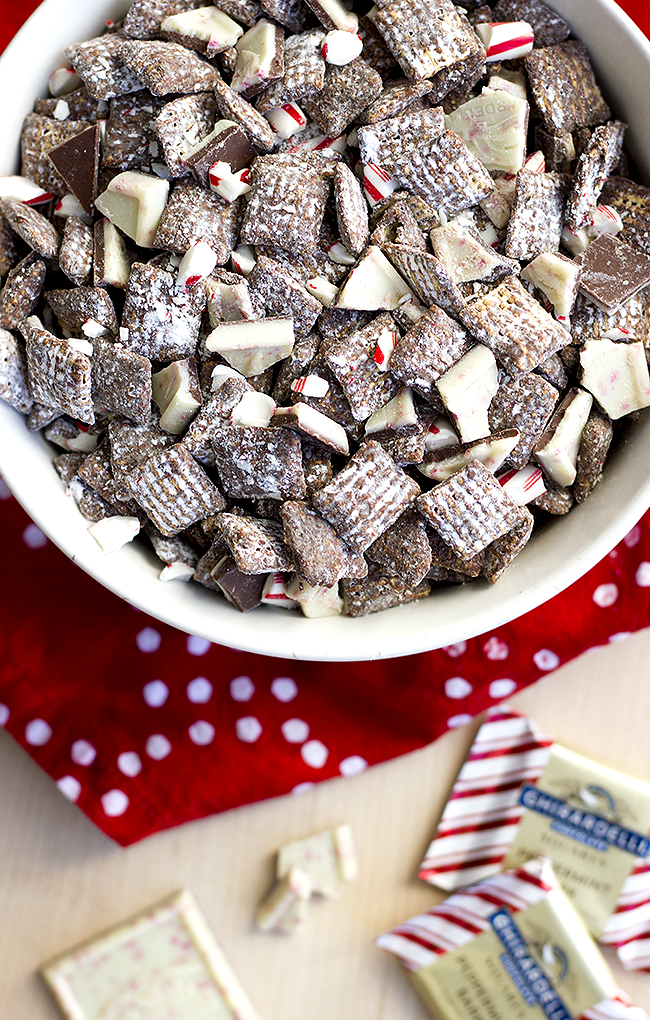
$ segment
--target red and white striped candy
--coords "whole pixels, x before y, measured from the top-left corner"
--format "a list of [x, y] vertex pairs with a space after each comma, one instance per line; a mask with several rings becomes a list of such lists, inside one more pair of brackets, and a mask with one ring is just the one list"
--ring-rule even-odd
[[363, 186], [366, 198], [372, 208], [395, 191], [399, 189], [399, 183], [388, 172], [381, 167], [375, 164], [366, 164], [363, 169]]
[[364, 47], [360, 35], [337, 29], [331, 31], [326, 35], [321, 47], [321, 53], [324, 60], [332, 65], [343, 66], [360, 56]]
[[337, 264], [346, 265], [355, 265], [357, 261], [356, 257], [350, 253], [348, 249], [339, 241], [329, 246], [327, 250], [330, 259]]
[[48, 87], [50, 94], [54, 97], [65, 95], [81, 87], [83, 83], [74, 70], [69, 67], [65, 66], [56, 68], [49, 77], [48, 82]]
[[623, 327], [615, 327], [602, 334], [602, 338], [611, 340], [634, 339], [633, 335], [630, 330]]
[[344, 133], [334, 138], [325, 134], [321, 134], [303, 141], [299, 141], [288, 150], [291, 154], [303, 151], [318, 151], [327, 154], [343, 153], [347, 145], [347, 135]]
[[262, 603], [270, 604], [282, 608], [293, 609], [298, 608], [298, 603], [287, 595], [286, 589], [291, 575], [279, 572], [275, 572], [268, 576], [263, 589], [261, 599]]
[[534, 32], [530, 24], [523, 22], [489, 23], [477, 24], [475, 28], [486, 49], [486, 62], [499, 60], [514, 59], [526, 55], [532, 50], [534, 41]]
[[618, 234], [623, 228], [623, 222], [618, 212], [614, 207], [607, 205], [600, 205], [591, 210], [587, 229], [589, 233], [598, 236], [602, 234]]
[[521, 469], [511, 469], [497, 476], [497, 479], [502, 487], [518, 506], [522, 506], [530, 502], [545, 492], [546, 488], [542, 470], [534, 465], [528, 465]]
[[249, 275], [255, 265], [256, 261], [254, 250], [251, 246], [244, 244], [239, 244], [231, 254], [231, 263], [234, 271], [245, 277]]
[[290, 388], [293, 392], [298, 393], [317, 398], [322, 398], [328, 393], [330, 386], [327, 380], [315, 374], [310, 374], [291, 381]]
[[36, 205], [51, 201], [55, 197], [30, 179], [22, 176], [13, 175], [0, 177], [0, 198], [11, 198], [22, 202], [27, 205]]
[[217, 255], [206, 241], [198, 241], [186, 252], [182, 259], [178, 270], [177, 283], [179, 288], [189, 289], [210, 275], [217, 263]]
[[208, 176], [211, 190], [230, 202], [250, 191], [249, 179], [250, 175], [250, 168], [245, 168], [233, 173], [229, 163], [222, 161], [218, 161], [210, 167]]
[[307, 117], [297, 104], [293, 102], [289, 102], [280, 107], [268, 111], [264, 114], [276, 133], [281, 139], [286, 139], [303, 130], [307, 124]]
[[545, 173], [545, 158], [543, 152], [540, 150], [537, 151], [528, 156], [524, 163], [524, 169], [539, 173]]
[[391, 357], [398, 340], [398, 335], [394, 330], [384, 329], [378, 338], [373, 356], [373, 360], [381, 371], [387, 371]]

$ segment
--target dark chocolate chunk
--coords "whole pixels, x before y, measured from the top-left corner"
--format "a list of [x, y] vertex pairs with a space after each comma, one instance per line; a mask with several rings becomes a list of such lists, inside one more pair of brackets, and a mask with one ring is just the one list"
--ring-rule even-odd
[[590, 244], [586, 250], [575, 260], [581, 264], [580, 291], [591, 301], [609, 314], [625, 301], [650, 283], [650, 257], [629, 244], [612, 235], [603, 234]]
[[87, 214], [91, 215], [97, 192], [97, 183], [99, 162], [100, 130], [98, 124], [88, 128], [61, 144], [49, 150], [48, 155], [56, 169]]

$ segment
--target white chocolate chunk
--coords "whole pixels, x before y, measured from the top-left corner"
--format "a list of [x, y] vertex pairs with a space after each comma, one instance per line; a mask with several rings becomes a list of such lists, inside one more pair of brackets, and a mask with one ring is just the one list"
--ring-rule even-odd
[[271, 68], [276, 56], [276, 26], [265, 19], [260, 19], [255, 26], [242, 35], [236, 44], [238, 55], [237, 61], [230, 88], [237, 93], [241, 92], [268, 79], [271, 73]]
[[184, 359], [172, 363], [152, 376], [152, 396], [161, 411], [160, 428], [167, 432], [177, 435], [182, 433], [201, 406], [200, 392], [193, 362]]
[[486, 62], [514, 59], [524, 56], [532, 50], [534, 41], [534, 33], [530, 23], [520, 22], [482, 23], [476, 24], [475, 29], [486, 49]]
[[403, 386], [393, 398], [385, 405], [373, 413], [367, 421], [365, 427], [365, 434], [370, 435], [378, 432], [391, 431], [398, 433], [409, 426], [418, 425], [419, 421], [414, 405], [412, 391], [409, 387]]
[[297, 866], [308, 873], [312, 881], [313, 892], [326, 896], [336, 896], [340, 890], [341, 883], [354, 880], [358, 873], [358, 867], [351, 828], [347, 823], [335, 828], [285, 845], [278, 852], [276, 873], [278, 878], [283, 877], [293, 866]]
[[329, 382], [325, 379], [315, 374], [309, 374], [309, 375], [301, 377], [292, 381], [289, 388], [296, 393], [302, 393], [308, 396], [319, 398], [323, 397], [329, 392], [330, 386]]
[[330, 306], [334, 303], [339, 291], [338, 287], [322, 276], [317, 276], [307, 281], [305, 285], [306, 289], [326, 307]]
[[67, 338], [69, 346], [88, 357], [91, 357], [93, 353], [93, 348], [92, 344], [88, 339], [78, 338], [71, 336]]
[[329, 588], [320, 586], [313, 586], [295, 574], [287, 588], [287, 594], [298, 603], [302, 612], [305, 617], [315, 619], [342, 615], [344, 604], [338, 593], [338, 583]]
[[[312, 892], [312, 883], [309, 874], [298, 867], [291, 867], [287, 873], [277, 881], [259, 906], [256, 915], [256, 925], [261, 932], [280, 931], [289, 933], [300, 929], [306, 917], [306, 908]], [[299, 904], [304, 908], [297, 912], [295, 908]]]
[[364, 193], [371, 208], [378, 204], [395, 191], [399, 189], [400, 186], [397, 180], [381, 167], [373, 163], [369, 163], [363, 166], [363, 182]]
[[526, 76], [520, 71], [509, 71], [502, 68], [498, 74], [492, 75], [488, 81], [488, 85], [483, 87], [484, 94], [487, 90], [496, 91], [502, 90], [514, 96], [523, 100], [527, 100]]
[[207, 43], [207, 50], [206, 54], [209, 58], [233, 46], [244, 33], [244, 29], [232, 19], [214, 7], [206, 7], [187, 11], [166, 17], [160, 24], [160, 29], [164, 32], [172, 32], [203, 41]]
[[349, 455], [349, 446], [347, 434], [340, 424], [304, 402], [300, 402], [290, 407], [276, 408], [273, 418], [278, 421], [286, 418], [302, 432], [340, 453], [345, 455]]
[[192, 579], [195, 573], [194, 568], [188, 564], [181, 561], [174, 561], [163, 568], [159, 575], [159, 580], [166, 582], [177, 580], [186, 582]]
[[295, 341], [293, 325], [293, 319], [289, 317], [269, 317], [265, 319], [250, 321], [236, 321], [221, 323], [209, 334], [205, 342], [208, 351], [220, 353], [231, 366], [248, 378], [261, 373], [267, 368], [290, 355]]
[[457, 222], [450, 222], [445, 226], [434, 228], [430, 233], [434, 253], [457, 283], [477, 281], [492, 277], [495, 272], [501, 270], [519, 273], [520, 269], [519, 263], [500, 254], [482, 242], [475, 232], [467, 229]]
[[430, 452], [452, 446], [456, 445], [460, 442], [460, 438], [454, 429], [449, 419], [444, 416], [439, 416], [429, 428], [425, 440], [425, 452]]
[[579, 265], [559, 253], [551, 252], [544, 252], [535, 258], [521, 273], [522, 278], [532, 283], [545, 294], [553, 306], [557, 316], [565, 317], [570, 315], [574, 305], [578, 289], [580, 273]]
[[357, 266], [352, 270], [339, 294], [336, 307], [363, 310], [392, 310], [398, 307], [404, 299], [414, 295], [404, 280], [396, 271], [381, 250], [375, 246], [370, 246]]
[[295, 102], [289, 102], [279, 107], [266, 111], [264, 115], [271, 125], [278, 137], [282, 139], [286, 139], [302, 131], [307, 125], [307, 116]]
[[76, 197], [70, 193], [62, 197], [56, 204], [54, 208], [54, 215], [64, 219], [70, 216], [74, 216], [79, 218], [88, 225], [92, 225], [92, 217], [87, 214]]
[[565, 226], [562, 231], [561, 236], [562, 243], [574, 256], [582, 253], [589, 245], [592, 239], [589, 235], [586, 227], [575, 229]]
[[573, 484], [576, 476], [576, 463], [583, 429], [588, 419], [593, 401], [592, 395], [583, 389], [576, 389], [565, 398], [558, 414], [553, 417], [550, 428], [543, 434], [534, 451], [536, 458], [548, 476], [559, 485], [566, 486]]
[[65, 439], [65, 446], [68, 450], [76, 452], [91, 453], [97, 448], [99, 438], [98, 435], [80, 429], [78, 435], [72, 438]]
[[254, 250], [251, 246], [244, 244], [239, 244], [231, 254], [231, 264], [234, 271], [245, 277], [249, 275], [255, 265], [256, 261]]
[[333, 65], [342, 66], [347, 64], [361, 55], [363, 48], [363, 43], [360, 36], [351, 32], [338, 29], [328, 32], [321, 46], [321, 53], [325, 61]]
[[106, 284], [123, 289], [127, 286], [131, 269], [131, 263], [124, 239], [113, 223], [105, 219], [103, 225], [103, 258], [102, 277]]
[[446, 408], [453, 417], [458, 427], [463, 442], [469, 442], [489, 435], [488, 410], [491, 402], [498, 389], [498, 369], [494, 354], [482, 344], [477, 344], [443, 375], [438, 380], [436, 385]]
[[[339, 0], [318, 0], [317, 7], [335, 26], [339, 30], [350, 33], [357, 33], [358, 29], [358, 19], [356, 15], [348, 11]], [[325, 24], [319, 13], [317, 15], [321, 21]]]
[[511, 211], [511, 205], [497, 188], [478, 203], [480, 207], [498, 230], [505, 228], [509, 222]]
[[70, 117], [70, 108], [67, 102], [63, 99], [59, 99], [55, 107], [53, 114], [54, 119], [60, 121], [64, 121]]
[[215, 268], [217, 260], [217, 255], [206, 241], [198, 241], [186, 252], [182, 259], [178, 270], [177, 283], [179, 288], [187, 289], [194, 286], [209, 275]]
[[227, 379], [232, 378], [246, 381], [243, 375], [227, 365], [216, 365], [211, 374], [211, 392], [217, 392], [226, 381]]
[[466, 450], [462, 450], [455, 453], [451, 450], [447, 458], [417, 465], [419, 471], [425, 476], [438, 482], [446, 480], [473, 460], [480, 460], [490, 471], [495, 472], [499, 469], [516, 445], [520, 438], [520, 433], [516, 430], [511, 430], [513, 434], [497, 434], [475, 442]]
[[62, 66], [56, 68], [51, 74], [48, 80], [48, 89], [51, 96], [56, 97], [69, 94], [82, 86], [83, 82], [72, 68], [68, 66]]
[[118, 550], [134, 539], [140, 530], [140, 523], [136, 517], [116, 516], [101, 519], [88, 527], [88, 531], [99, 545], [103, 553], [108, 555]]
[[517, 505], [521, 506], [525, 505], [544, 493], [546, 489], [542, 470], [538, 466], [530, 464], [521, 469], [511, 469], [497, 476], [497, 479], [506, 493], [510, 496]]
[[587, 341], [580, 353], [580, 361], [582, 368], [582, 386], [594, 396], [610, 417], [615, 420], [633, 411], [650, 406], [650, 376], [642, 341], [624, 342], [601, 338]]
[[356, 264], [357, 258], [339, 241], [329, 246], [328, 251], [328, 256], [334, 263], [338, 264], [351, 266]]
[[54, 196], [45, 190], [30, 179], [19, 175], [0, 176], [0, 198], [12, 198], [29, 205], [36, 205], [50, 201]]
[[152, 247], [152, 243], [166, 204], [169, 190], [169, 182], [135, 171], [127, 171], [119, 174], [111, 180], [105, 192], [96, 199], [95, 204], [97, 209], [137, 244], [142, 247]]
[[245, 393], [231, 413], [230, 424], [236, 426], [248, 426], [267, 427], [276, 409], [276, 404], [272, 397], [256, 390], [252, 390]]
[[470, 149], [481, 161], [487, 169], [515, 173], [523, 166], [525, 158], [529, 107], [526, 101], [502, 91], [482, 94], [470, 100], [445, 117], [446, 126], [462, 137]]
[[208, 175], [211, 190], [230, 202], [251, 190], [248, 182], [250, 175], [250, 168], [244, 168], [233, 173], [230, 164], [224, 161], [217, 161], [209, 168]]
[[107, 327], [93, 319], [87, 319], [82, 325], [81, 330], [88, 339], [95, 339], [109, 333], [109, 331]]
[[244, 281], [236, 284], [227, 284], [209, 277], [204, 281], [207, 297], [207, 308], [210, 324], [214, 327], [223, 321], [230, 321], [249, 320], [255, 318], [255, 314], [247, 285]]
[[266, 604], [275, 605], [276, 607], [288, 609], [298, 609], [298, 603], [287, 595], [287, 591], [288, 575], [280, 572], [276, 572], [268, 575], [262, 591], [261, 601]]

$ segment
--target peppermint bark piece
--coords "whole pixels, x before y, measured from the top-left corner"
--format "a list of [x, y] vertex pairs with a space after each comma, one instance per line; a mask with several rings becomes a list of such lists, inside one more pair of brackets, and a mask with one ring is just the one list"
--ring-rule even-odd
[[174, 276], [153, 266], [134, 263], [127, 288], [121, 325], [129, 331], [125, 347], [154, 361], [169, 362], [194, 355], [205, 301], [205, 292], [199, 288], [182, 292], [177, 290]]
[[591, 243], [584, 253], [578, 259], [580, 266], [580, 291], [602, 310], [611, 314], [620, 305], [650, 283], [650, 256], [614, 236], [604, 234]]
[[331, 482], [318, 491], [312, 498], [313, 506], [333, 527], [354, 552], [364, 552], [400, 515], [419, 493], [419, 486], [397, 465], [378, 443], [371, 440], [363, 444], [357, 452]]
[[143, 425], [149, 422], [151, 414], [152, 385], [151, 380], [151, 363], [147, 358], [125, 349], [120, 345], [97, 339], [93, 344], [92, 369], [92, 380], [93, 398], [97, 406], [121, 415]]
[[48, 157], [88, 216], [92, 216], [94, 200], [97, 196], [98, 176], [100, 153], [100, 126], [96, 124], [85, 129], [77, 135], [49, 151]]
[[311, 252], [317, 245], [330, 189], [329, 170], [318, 157], [296, 159], [283, 155], [258, 157], [253, 166], [250, 181], [251, 189], [240, 235], [244, 243], [258, 245], [268, 244], [299, 252]]
[[567, 189], [565, 176], [554, 173], [539, 173], [522, 168], [517, 174], [514, 200], [509, 221], [505, 248], [507, 256], [523, 260], [530, 260], [544, 252], [558, 250], [564, 221], [564, 207]]
[[9, 404], [19, 412], [25, 414], [29, 412], [33, 404], [33, 400], [28, 387], [26, 355], [23, 347], [8, 330], [0, 329], [0, 398]]
[[51, 408], [56, 408], [85, 423], [91, 424], [95, 421], [91, 385], [91, 362], [87, 356], [76, 349], [68, 341], [57, 338], [47, 330], [36, 316], [30, 316], [21, 323], [19, 328], [26, 342], [26, 353], [29, 388], [34, 400]]
[[571, 190], [567, 202], [565, 214], [566, 225], [577, 230], [588, 223], [590, 213], [597, 205], [605, 181], [620, 160], [626, 125], [619, 121], [615, 121], [595, 129], [585, 150], [579, 158]]
[[24, 122], [21, 137], [21, 172], [45, 191], [58, 196], [65, 195], [68, 190], [66, 183], [50, 161], [48, 155], [52, 148], [70, 139], [89, 126], [86, 121], [58, 121], [52, 118], [35, 114], [28, 114]]
[[119, 35], [108, 34], [68, 47], [65, 51], [65, 55], [83, 83], [87, 91], [94, 99], [107, 101], [115, 97], [138, 91], [143, 88], [143, 83], [132, 69], [127, 66], [122, 58], [123, 39]]
[[585, 45], [577, 40], [569, 40], [558, 44], [534, 50], [525, 58], [525, 65], [529, 81], [537, 106], [547, 128], [551, 133], [559, 134], [566, 131], [573, 131], [576, 127], [593, 126], [603, 123], [610, 118], [611, 112], [597, 84]]
[[225, 493], [234, 499], [266, 498], [283, 499], [302, 498], [305, 494], [305, 482], [302, 464], [300, 439], [288, 430], [238, 426], [226, 426], [217, 431], [212, 440], [219, 477]]
[[0, 202], [0, 215], [4, 218], [19, 237], [38, 255], [46, 259], [53, 259], [57, 257], [60, 245], [60, 237], [55, 228], [46, 217], [30, 206], [20, 201], [10, 198], [2, 198]]
[[43, 288], [47, 270], [44, 262], [31, 252], [27, 257], [20, 262], [8, 273], [3, 287], [0, 291], [0, 327], [6, 329], [16, 329], [22, 321], [27, 318], [36, 307]]
[[470, 225], [463, 225], [453, 222], [432, 230], [430, 236], [435, 255], [441, 261], [457, 284], [471, 282], [479, 280], [486, 283], [492, 282], [512, 273], [519, 274], [520, 270], [519, 262], [500, 254], [492, 247], [485, 243], [476, 229]]
[[325, 80], [325, 64], [320, 48], [325, 35], [322, 31], [316, 30], [291, 36], [285, 41], [284, 58], [284, 74], [281, 79], [271, 84], [261, 92], [256, 101], [256, 109], [263, 113], [277, 108], [289, 102], [299, 102], [304, 98], [319, 92], [323, 87]]
[[375, 411], [389, 401], [398, 392], [399, 384], [390, 372], [382, 371], [375, 360], [375, 351], [382, 335], [386, 332], [397, 335], [396, 327], [390, 314], [382, 314], [367, 326], [332, 344], [323, 355], [325, 362], [344, 390], [355, 420], [364, 421]]
[[209, 245], [216, 257], [216, 264], [224, 265], [228, 260], [237, 242], [237, 235], [241, 214], [241, 201], [227, 202], [219, 196], [204, 189], [194, 181], [180, 182], [174, 187], [163, 212], [153, 240], [153, 247], [183, 254], [196, 244], [202, 241]]
[[430, 203], [435, 208], [443, 210], [449, 218], [478, 203], [494, 190], [494, 182], [480, 161], [472, 154], [464, 141], [454, 131], [444, 131], [435, 139], [429, 142], [425, 149], [396, 159], [392, 167], [392, 175], [408, 190]]
[[74, 284], [81, 286], [89, 281], [93, 270], [94, 239], [92, 228], [75, 216], [70, 216], [66, 218], [59, 254], [59, 267]]
[[598, 307], [584, 295], [578, 293], [571, 317], [571, 329], [574, 343], [580, 343], [592, 338], [601, 338], [615, 330], [617, 335], [626, 336], [646, 342], [650, 337], [650, 294], [644, 289], [621, 303], [615, 310], [610, 313]]
[[126, 15], [123, 25], [124, 34], [127, 38], [148, 39], [158, 38], [159, 34], [160, 24], [165, 17], [204, 6], [206, 0], [133, 0]]
[[213, 57], [234, 45], [244, 32], [241, 26], [215, 7], [206, 6], [192, 10], [168, 15], [160, 24], [160, 34], [165, 40], [175, 42], [195, 50], [209, 58]]
[[209, 92], [203, 92], [196, 95], [183, 96], [165, 104], [155, 118], [153, 124], [154, 130], [162, 148], [164, 158], [171, 178], [187, 176], [190, 172], [185, 161], [193, 147], [210, 133], [217, 118], [217, 105], [214, 95]]
[[369, 231], [367, 206], [360, 183], [353, 173], [344, 163], [337, 165], [334, 181], [334, 191], [336, 206], [337, 221], [342, 242], [349, 251], [355, 254], [360, 254], [368, 244]]
[[466, 330], [445, 313], [442, 308], [433, 305], [397, 343], [389, 363], [391, 374], [429, 400], [436, 400], [437, 392], [435, 384], [439, 378], [469, 350], [471, 343]]
[[538, 374], [530, 373], [502, 379], [498, 390], [490, 405], [488, 416], [490, 427], [493, 432], [510, 429], [518, 429], [520, 436], [517, 444], [508, 456], [508, 465], [518, 469], [527, 465], [531, 459], [533, 447], [536, 445], [553, 413], [559, 397], [558, 390]]
[[221, 532], [232, 554], [238, 569], [247, 574], [258, 574], [273, 571], [289, 571], [293, 569], [293, 558], [290, 550], [285, 543], [282, 525], [276, 521], [257, 518], [245, 514], [222, 512], [218, 518]]
[[213, 88], [219, 77], [217, 70], [192, 51], [176, 43], [160, 41], [150, 41], [130, 40], [121, 42], [118, 49], [119, 55], [124, 63], [133, 73], [142, 85], [150, 90], [154, 96], [162, 96], [179, 92], [185, 94], [206, 92]]
[[141, 465], [129, 476], [129, 484], [132, 496], [164, 536], [173, 537], [193, 523], [224, 509], [225, 501], [219, 490], [182, 444], [179, 443], [156, 454]]
[[378, 73], [359, 57], [344, 66], [327, 65], [323, 87], [319, 92], [303, 98], [302, 103], [306, 113], [314, 120], [325, 134], [332, 138], [337, 138], [380, 93], [382, 89], [382, 80]]
[[408, 110], [400, 115], [383, 119], [376, 123], [358, 128], [361, 161], [365, 164], [377, 164], [390, 172], [395, 161], [403, 157], [408, 158], [410, 153], [426, 147], [445, 130], [445, 116], [440, 106], [428, 109]]

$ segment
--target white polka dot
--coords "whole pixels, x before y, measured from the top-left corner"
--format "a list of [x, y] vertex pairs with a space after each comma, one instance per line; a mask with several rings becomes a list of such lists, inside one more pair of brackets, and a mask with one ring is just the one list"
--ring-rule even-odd
[[450, 658], [457, 658], [463, 655], [467, 650], [468, 644], [465, 640], [445, 647], [442, 649]]
[[153, 734], [147, 738], [145, 747], [147, 755], [157, 761], [162, 760], [169, 755], [173, 747], [167, 737], [162, 734]]
[[322, 768], [325, 764], [327, 760], [329, 752], [325, 745], [320, 740], [308, 740], [301, 748], [301, 756], [306, 764], [314, 768]]
[[509, 656], [509, 647], [507, 643], [497, 636], [492, 636], [487, 640], [483, 646], [483, 650], [487, 658], [492, 661], [503, 661]]
[[466, 697], [472, 692], [473, 688], [472, 684], [463, 678], [459, 677], [455, 677], [447, 680], [444, 687], [445, 694], [448, 698], [455, 699], [461, 699]]
[[73, 776], [67, 775], [59, 779], [56, 784], [61, 792], [71, 801], [76, 802], [81, 792], [82, 788], [80, 782]]
[[635, 547], [641, 540], [641, 527], [637, 524], [627, 533], [623, 540], [624, 544], [629, 548]]
[[169, 694], [169, 688], [162, 680], [154, 679], [143, 686], [143, 697], [147, 705], [151, 707], [160, 707], [167, 701]]
[[32, 523], [25, 528], [22, 536], [25, 543], [30, 549], [37, 549], [42, 548], [47, 545], [48, 539], [39, 527], [36, 524]]
[[111, 817], [115, 817], [123, 815], [126, 811], [129, 805], [129, 799], [125, 793], [117, 788], [109, 791], [101, 797], [101, 803], [105, 814]]
[[142, 770], [142, 762], [140, 757], [135, 751], [127, 751], [119, 754], [117, 761], [118, 769], [125, 775], [129, 777], [136, 777]]
[[280, 702], [287, 703], [293, 700], [298, 695], [298, 688], [296, 683], [293, 679], [286, 677], [277, 677], [272, 681], [271, 688], [272, 693]]
[[211, 642], [203, 638], [191, 635], [187, 639], [187, 650], [190, 655], [199, 656], [205, 655], [211, 646]]
[[4, 480], [0, 479], [0, 500], [7, 500], [12, 498], [12, 494]]
[[97, 752], [94, 746], [88, 741], [84, 739], [79, 739], [72, 744], [71, 751], [71, 758], [77, 764], [83, 766], [89, 766], [94, 762]]
[[146, 627], [136, 635], [136, 644], [139, 650], [144, 653], [151, 653], [157, 651], [161, 644], [162, 638], [159, 632], [151, 627]]
[[10, 711], [7, 705], [0, 703], [0, 726], [5, 726], [8, 720], [10, 715]]
[[28, 723], [25, 730], [25, 737], [28, 744], [35, 746], [42, 746], [48, 742], [52, 735], [52, 730], [48, 723], [43, 719], [37, 718]]
[[283, 723], [281, 727], [282, 733], [287, 742], [292, 743], [302, 743], [308, 738], [310, 729], [308, 724], [303, 720], [295, 718], [291, 718]]
[[463, 726], [472, 721], [472, 716], [466, 713], [462, 713], [452, 717], [447, 720], [447, 726], [450, 728], [457, 728]]
[[594, 591], [592, 598], [595, 604], [602, 608], [607, 608], [613, 605], [617, 601], [619, 593], [617, 585], [612, 583], [599, 585]]
[[517, 684], [513, 679], [503, 678], [492, 681], [489, 686], [489, 693], [491, 698], [501, 698], [509, 696], [516, 688]]
[[646, 561], [642, 561], [638, 568], [635, 575], [636, 584], [642, 587], [650, 587], [650, 563]]
[[631, 632], [619, 632], [612, 635], [610, 635], [608, 639], [609, 643], [618, 643], [622, 642], [626, 640], [631, 636]]
[[296, 785], [290, 792], [293, 794], [301, 794], [306, 792], [314, 788], [315, 784], [312, 782], [303, 782]]
[[556, 669], [560, 664], [560, 658], [556, 653], [548, 649], [542, 649], [534, 654], [533, 659], [536, 666], [541, 670], [548, 671]]
[[206, 704], [210, 699], [213, 692], [213, 685], [204, 677], [197, 677], [188, 683], [186, 690], [187, 696], [189, 701], [196, 704]]
[[234, 679], [230, 682], [230, 694], [233, 700], [240, 702], [246, 702], [251, 699], [255, 691], [255, 686], [249, 676], [241, 676]]
[[190, 726], [188, 731], [191, 739], [194, 743], [200, 746], [205, 746], [210, 744], [214, 740], [215, 734], [215, 726], [204, 720], [197, 720]]
[[339, 772], [344, 776], [348, 777], [357, 775], [364, 771], [368, 767], [368, 763], [363, 757], [356, 755], [352, 755], [342, 760], [339, 765]]
[[252, 716], [247, 716], [238, 719], [235, 724], [236, 734], [239, 740], [246, 743], [253, 743], [257, 741], [262, 732], [262, 725], [256, 717]]

